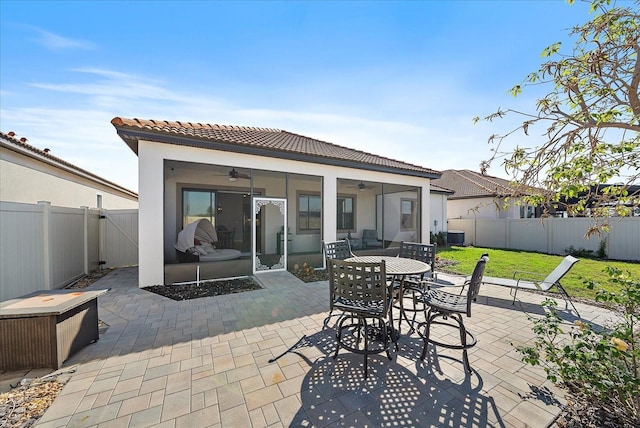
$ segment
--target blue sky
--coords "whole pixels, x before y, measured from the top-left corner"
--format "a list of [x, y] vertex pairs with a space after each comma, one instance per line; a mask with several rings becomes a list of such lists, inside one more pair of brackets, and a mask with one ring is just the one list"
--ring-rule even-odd
[[[137, 158], [117, 135], [109, 121], [115, 116], [277, 128], [439, 170], [451, 168], [479, 170], [479, 163], [490, 156], [488, 136], [508, 130], [518, 119], [473, 125], [472, 117], [489, 115], [499, 107], [533, 111], [538, 87], [515, 99], [506, 92], [541, 64], [540, 51], [555, 41], [565, 41], [563, 51], [570, 52], [568, 29], [589, 19], [588, 4], [569, 5], [562, 1], [508, 1], [316, 2], [114, 1], [0, 1], [0, 129], [27, 138], [31, 144], [130, 189], [137, 190]], [[511, 144], [532, 145], [542, 129], [532, 132], [531, 142], [518, 134]], [[499, 164], [494, 164], [489, 174], [507, 178]]]

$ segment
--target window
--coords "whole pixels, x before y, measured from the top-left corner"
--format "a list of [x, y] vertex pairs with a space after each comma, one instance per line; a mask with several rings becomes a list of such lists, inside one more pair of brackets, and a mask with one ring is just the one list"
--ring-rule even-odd
[[298, 194], [298, 222], [297, 227], [299, 233], [319, 233], [321, 226], [321, 210], [322, 204], [320, 195], [306, 194]]
[[535, 207], [533, 206], [525, 205], [521, 205], [520, 208], [520, 218], [534, 218], [535, 216]]
[[337, 229], [340, 231], [355, 231], [355, 214], [354, 210], [355, 204], [355, 197], [351, 196], [340, 196], [339, 194], [337, 201]]
[[410, 230], [416, 230], [416, 215], [417, 201], [408, 199], [401, 199], [401, 230], [405, 231]]
[[216, 201], [216, 194], [214, 191], [204, 190], [185, 189], [183, 192], [183, 228], [197, 220], [203, 218], [208, 220], [215, 225]]

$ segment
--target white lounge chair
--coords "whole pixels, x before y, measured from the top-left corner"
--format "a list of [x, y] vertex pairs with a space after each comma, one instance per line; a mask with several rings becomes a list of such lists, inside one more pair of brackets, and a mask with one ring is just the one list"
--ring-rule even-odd
[[561, 263], [549, 274], [544, 278], [544, 274], [521, 271], [515, 271], [512, 279], [484, 276], [482, 282], [485, 284], [504, 286], [512, 288], [511, 294], [514, 296], [513, 304], [515, 301], [518, 289], [523, 289], [547, 291], [554, 286], [557, 287], [565, 301], [567, 310], [570, 302], [578, 317], [579, 314], [571, 298], [561, 284], [560, 281], [579, 260], [570, 255], [565, 257]]

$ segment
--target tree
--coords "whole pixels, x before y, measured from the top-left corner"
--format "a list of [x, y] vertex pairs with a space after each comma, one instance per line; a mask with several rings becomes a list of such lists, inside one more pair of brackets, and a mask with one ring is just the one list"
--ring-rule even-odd
[[[618, 7], [609, 0], [591, 0], [592, 19], [583, 25], [572, 28], [569, 34], [575, 41], [571, 54], [561, 53], [562, 43], [555, 43], [543, 50], [542, 55], [545, 61], [536, 72], [529, 74], [522, 83], [513, 87], [509, 92], [514, 96], [519, 95], [526, 87], [544, 85], [552, 88], [548, 94], [537, 101], [534, 114], [510, 109], [500, 110], [484, 118], [474, 118], [474, 122], [481, 120], [490, 122], [514, 114], [523, 118], [522, 124], [504, 135], [492, 135], [488, 140], [493, 145], [491, 158], [480, 165], [484, 174], [494, 160], [501, 159], [506, 170], [513, 178], [514, 187], [529, 194], [532, 187], [546, 189], [523, 199], [527, 203], [548, 208], [564, 204], [571, 215], [583, 215], [588, 207], [596, 220], [596, 226], [587, 234], [607, 225], [606, 219], [614, 208], [617, 215], [630, 215], [633, 209], [640, 206], [640, 192], [633, 193], [628, 190], [640, 177], [640, 97], [638, 91], [640, 80], [640, 25], [639, 0], [635, 0], [630, 7]], [[521, 131], [528, 136], [534, 126], [544, 126], [544, 143], [533, 147], [516, 146], [506, 150], [506, 139]]]

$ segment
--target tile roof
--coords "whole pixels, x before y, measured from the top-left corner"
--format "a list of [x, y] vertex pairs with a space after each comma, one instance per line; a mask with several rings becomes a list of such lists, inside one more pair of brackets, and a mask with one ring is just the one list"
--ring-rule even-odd
[[137, 198], [138, 194], [117, 184], [107, 180], [95, 174], [78, 167], [62, 159], [50, 154], [49, 149], [41, 150], [27, 143], [27, 139], [23, 137], [19, 138], [13, 132], [5, 133], [0, 131], [0, 142], [2, 146], [25, 155], [65, 170], [77, 175], [83, 176], [93, 181], [107, 186]]
[[457, 199], [485, 197], [506, 197], [517, 193], [517, 189], [507, 180], [496, 177], [485, 175], [469, 170], [446, 170], [442, 172], [441, 178], [434, 180], [433, 183], [437, 186], [453, 190], [455, 194], [448, 197], [452, 200]]
[[146, 140], [158, 142], [237, 152], [316, 163], [347, 166], [363, 169], [391, 172], [400, 174], [430, 178], [437, 178], [441, 173], [431, 169], [345, 147], [278, 129], [238, 126], [216, 125], [186, 122], [131, 119], [116, 117], [111, 121], [120, 136], [137, 155], [138, 140]]
[[455, 193], [454, 191], [440, 186], [434, 184], [434, 179], [430, 184], [430, 192], [433, 193], [439, 193], [448, 194], [450, 195]]

